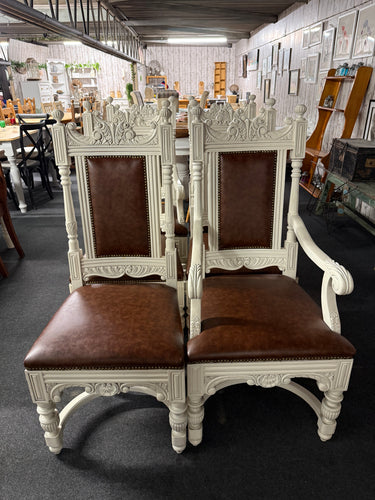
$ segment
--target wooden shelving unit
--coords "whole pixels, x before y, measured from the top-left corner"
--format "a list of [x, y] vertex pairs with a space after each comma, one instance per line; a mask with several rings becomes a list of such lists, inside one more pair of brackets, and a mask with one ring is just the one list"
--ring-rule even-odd
[[226, 62], [215, 62], [214, 86], [214, 96], [215, 98], [220, 95], [226, 95]]
[[[318, 105], [318, 119], [316, 127], [306, 143], [306, 154], [301, 171], [308, 173], [305, 180], [300, 182], [301, 186], [318, 198], [320, 192], [312, 183], [312, 181], [318, 160], [320, 159], [326, 169], [328, 169], [330, 152], [321, 149], [326, 129], [331, 117], [334, 112], [344, 113], [344, 125], [340, 138], [350, 138], [370, 80], [373, 69], [371, 67], [363, 66], [357, 70], [355, 77], [335, 76], [336, 69], [329, 69], [323, 90]], [[337, 99], [339, 95], [341, 87], [344, 82], [352, 83], [352, 87], [344, 110], [335, 107]], [[333, 107], [328, 107], [324, 106], [325, 99], [329, 96], [333, 96]]]

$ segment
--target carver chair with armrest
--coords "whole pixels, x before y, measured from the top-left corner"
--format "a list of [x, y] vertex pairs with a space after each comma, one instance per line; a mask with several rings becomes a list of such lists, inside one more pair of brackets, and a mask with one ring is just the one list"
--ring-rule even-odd
[[[53, 317], [25, 358], [26, 375], [32, 399], [36, 403], [47, 446], [54, 453], [59, 453], [63, 447], [62, 434], [68, 417], [83, 404], [101, 396], [112, 396], [133, 391], [154, 396], [168, 407], [173, 449], [180, 453], [186, 446], [186, 414], [183, 334], [177, 298], [177, 263], [173, 229], [172, 182], [172, 144], [173, 136], [170, 113], [166, 112], [159, 124], [144, 135], [139, 135], [123, 120], [116, 123], [102, 121], [83, 135], [77, 132], [74, 124], [62, 125], [62, 111], [55, 111], [53, 115], [58, 122], [52, 127], [56, 161], [59, 167], [64, 199], [66, 229], [69, 243], [70, 295]], [[84, 247], [81, 251], [78, 239], [76, 214], [71, 192], [70, 163], [71, 156], [75, 161]], [[58, 412], [55, 405], [61, 401], [61, 393], [68, 387], [80, 387], [83, 391]], [[160, 200], [161, 174], [163, 178], [165, 206], [164, 224], [165, 246], [163, 250], [160, 222]], [[160, 156], [162, 169], [158, 169]]]
[[[201, 442], [204, 402], [218, 390], [236, 384], [256, 385], [264, 388], [279, 387], [295, 393], [310, 405], [318, 417], [318, 434], [323, 441], [330, 439], [334, 432], [344, 393], [348, 386], [355, 350], [349, 341], [340, 335], [340, 324], [335, 295], [349, 294], [353, 287], [352, 277], [347, 270], [327, 256], [312, 240], [298, 212], [298, 200], [300, 171], [305, 152], [306, 120], [302, 117], [307, 107], [299, 105], [295, 107], [296, 119], [287, 118], [280, 129], [269, 131], [263, 116], [251, 120], [237, 116], [225, 129], [217, 121], [204, 122], [201, 118], [203, 111], [198, 105], [193, 108], [190, 135], [192, 143], [192, 179], [194, 194], [194, 214], [192, 254], [188, 280], [190, 307], [190, 338], [187, 344], [188, 421], [190, 442], [196, 445]], [[323, 272], [320, 307], [296, 282], [298, 245]], [[289, 150], [292, 169], [289, 205], [285, 240], [283, 234], [283, 215], [287, 156]], [[207, 185], [207, 216], [208, 240], [205, 245], [202, 227], [202, 178]], [[324, 395], [321, 401], [301, 384], [296, 384], [295, 378], [313, 378]]]

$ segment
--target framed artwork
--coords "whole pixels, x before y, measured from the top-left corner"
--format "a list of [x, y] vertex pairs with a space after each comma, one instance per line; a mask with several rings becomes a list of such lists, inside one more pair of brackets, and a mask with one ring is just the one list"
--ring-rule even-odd
[[299, 78], [300, 70], [298, 69], [293, 69], [295, 70], [290, 70], [289, 75], [289, 77], [288, 94], [291, 95], [298, 96]]
[[322, 40], [323, 24], [324, 23], [320, 22], [312, 26], [309, 31], [310, 31], [309, 36], [309, 47], [315, 45], [320, 44]]
[[289, 71], [290, 66], [291, 48], [284, 50], [283, 65], [283, 71]]
[[330, 69], [332, 65], [332, 61], [333, 49], [335, 37], [335, 28], [331, 28], [324, 31], [322, 37], [322, 47], [320, 67], [321, 70], [326, 70]]
[[373, 4], [359, 11], [357, 26], [354, 41], [352, 58], [364, 57], [370, 57], [374, 54], [375, 34], [375, 5]]
[[266, 100], [270, 97], [270, 88], [271, 80], [269, 79], [264, 79], [264, 84], [263, 97], [263, 101], [265, 104]]
[[357, 16], [357, 10], [349, 13], [338, 18], [338, 25], [336, 33], [335, 47], [334, 51], [333, 60], [346, 59], [350, 59], [353, 42], [355, 27]]
[[264, 58], [262, 62], [262, 75], [265, 77], [267, 74], [267, 58]]
[[363, 138], [363, 139], [370, 140], [375, 140], [375, 100], [370, 100], [369, 103], [367, 114], [364, 131]]
[[316, 83], [317, 81], [318, 72], [319, 68], [319, 59], [320, 55], [321, 54], [318, 53], [310, 55], [307, 58], [306, 65], [305, 82], [308, 83]]
[[278, 53], [278, 74], [282, 76], [283, 66], [284, 50], [280, 49]]
[[306, 68], [307, 58], [303, 58], [301, 59], [300, 70], [300, 78], [305, 78], [306, 70]]
[[280, 43], [277, 43], [272, 45], [272, 67], [277, 67], [278, 63], [278, 54], [280, 47]]
[[271, 96], [275, 96], [276, 84], [277, 73], [277, 69], [275, 68], [274, 68], [271, 73], [270, 93]]
[[261, 89], [262, 79], [262, 71], [258, 71], [257, 74], [257, 82], [256, 87], [259, 91]]
[[267, 58], [267, 73], [271, 73], [272, 69], [272, 55], [269, 55]]
[[259, 53], [259, 49], [255, 49], [247, 53], [247, 71], [256, 71], [258, 68]]
[[306, 49], [307, 48], [309, 47], [310, 33], [310, 29], [304, 29], [302, 33], [302, 48]]
[[318, 77], [317, 94], [318, 95], [316, 97], [318, 104], [321, 98], [325, 83], [326, 82], [327, 72], [322, 72], [324, 73], [320, 73]]
[[242, 55], [242, 76], [243, 78], [247, 78], [247, 54], [243, 54], [245, 55]]

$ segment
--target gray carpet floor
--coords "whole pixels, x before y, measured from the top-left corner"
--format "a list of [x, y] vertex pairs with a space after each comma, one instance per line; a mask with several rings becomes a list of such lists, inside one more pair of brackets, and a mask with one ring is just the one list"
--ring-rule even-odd
[[[221, 391], [207, 401], [203, 441], [197, 449], [189, 445], [183, 454], [177, 455], [171, 448], [167, 409], [152, 397], [134, 394], [96, 400], [79, 410], [66, 425], [63, 451], [57, 456], [50, 453], [45, 445], [37, 414], [29, 395], [23, 372], [23, 358], [53, 313], [68, 294], [67, 244], [61, 191], [55, 190], [55, 199], [38, 199], [38, 208], [23, 215], [12, 210], [13, 221], [26, 255], [21, 261], [15, 251], [8, 249], [0, 236], [0, 253], [9, 271], [9, 279], [0, 279], [0, 376], [0, 496], [1, 500], [124, 499], [283, 499], [375, 499], [375, 392], [372, 384], [375, 379], [375, 320], [375, 265], [374, 238], [347, 217], [317, 217], [309, 212], [311, 200], [306, 193], [301, 192], [302, 215], [316, 242], [335, 259], [347, 267], [353, 273], [355, 288], [353, 295], [339, 298], [343, 334], [357, 347], [357, 352], [349, 390], [345, 396], [335, 435], [331, 441], [322, 444], [317, 434], [315, 413], [303, 401], [287, 391], [244, 386], [235, 386]], [[299, 259], [300, 284], [319, 302], [322, 275], [301, 252]]]

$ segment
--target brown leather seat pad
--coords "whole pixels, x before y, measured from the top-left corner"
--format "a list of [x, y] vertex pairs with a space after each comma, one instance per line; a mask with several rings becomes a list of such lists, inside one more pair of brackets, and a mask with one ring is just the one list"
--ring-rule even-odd
[[79, 288], [66, 299], [37, 340], [25, 358], [24, 364], [27, 369], [106, 369], [141, 368], [182, 368], [184, 364], [184, 350], [182, 329], [176, 290], [165, 285], [153, 284], [141, 284], [128, 286], [108, 285], [92, 285]]
[[351, 343], [340, 335], [331, 331], [322, 319], [320, 308], [293, 279], [280, 275], [253, 275], [249, 276], [222, 276], [204, 280], [204, 289], [202, 301], [202, 333], [187, 343], [187, 355], [190, 362], [265, 360], [350, 358], [354, 356], [355, 350]]

